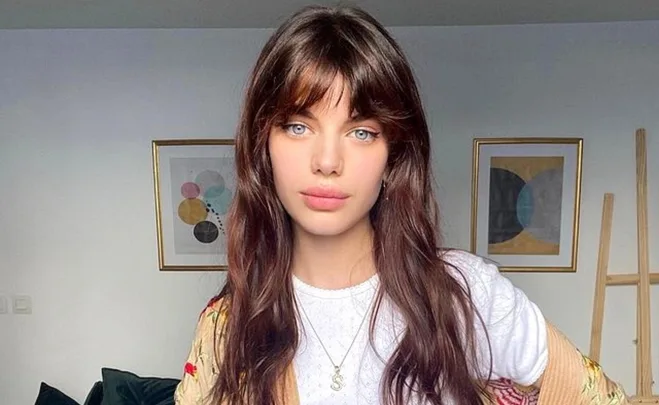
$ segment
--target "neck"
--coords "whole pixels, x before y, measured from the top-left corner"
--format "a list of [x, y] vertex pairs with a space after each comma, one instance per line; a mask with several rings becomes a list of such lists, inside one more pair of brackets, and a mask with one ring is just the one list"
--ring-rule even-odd
[[329, 237], [309, 234], [298, 228], [295, 232], [295, 241], [292, 273], [304, 282], [317, 288], [330, 289], [346, 288], [364, 282], [376, 273], [372, 251], [373, 243], [373, 231], [369, 220], [364, 220], [343, 234]]

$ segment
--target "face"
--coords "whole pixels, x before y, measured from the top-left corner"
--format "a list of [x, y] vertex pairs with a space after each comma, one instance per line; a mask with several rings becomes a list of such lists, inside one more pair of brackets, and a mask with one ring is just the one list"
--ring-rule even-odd
[[304, 232], [318, 236], [337, 236], [369, 221], [368, 214], [378, 197], [382, 185], [388, 154], [387, 145], [382, 133], [382, 128], [376, 120], [365, 120], [353, 116], [349, 110], [349, 89], [345, 88], [342, 80], [337, 78], [323, 100], [302, 114], [289, 117], [285, 124], [271, 129], [269, 140], [269, 147], [276, 191], [280, 200], [294, 222], [296, 232]]

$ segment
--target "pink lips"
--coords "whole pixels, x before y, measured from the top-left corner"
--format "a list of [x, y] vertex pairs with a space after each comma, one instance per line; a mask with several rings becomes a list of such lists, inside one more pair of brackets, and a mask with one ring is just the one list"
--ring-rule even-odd
[[349, 196], [348, 194], [344, 193], [339, 190], [334, 188], [313, 187], [307, 189], [301, 193], [305, 203], [308, 207], [314, 210], [329, 211], [337, 210], [345, 204]]

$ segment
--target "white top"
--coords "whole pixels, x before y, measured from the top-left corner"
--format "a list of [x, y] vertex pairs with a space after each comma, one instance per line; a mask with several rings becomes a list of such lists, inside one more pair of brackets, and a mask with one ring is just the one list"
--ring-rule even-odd
[[[294, 366], [301, 405], [379, 405], [380, 381], [386, 362], [398, 344], [398, 339], [404, 331], [404, 323], [400, 315], [386, 299], [378, 314], [374, 338], [375, 352], [368, 341], [369, 316], [362, 325], [364, 314], [371, 309], [371, 304], [378, 285], [378, 277], [376, 275], [359, 285], [339, 290], [326, 290], [312, 287], [294, 276], [293, 280], [297, 301], [302, 306], [300, 347], [294, 360]], [[537, 306], [528, 299], [526, 295], [499, 272], [497, 267], [468, 252], [456, 251], [446, 255], [446, 259], [457, 267], [463, 275], [471, 291], [473, 301], [486, 326], [492, 350], [492, 378], [507, 378], [525, 386], [533, 383], [542, 375], [547, 363], [546, 321]], [[339, 391], [332, 390], [334, 368], [307, 319], [306, 313], [335, 365], [340, 364], [355, 336], [357, 337], [341, 368], [345, 386]], [[481, 322], [476, 318], [477, 341], [485, 360], [489, 361], [488, 349]], [[480, 364], [483, 372], [487, 372], [489, 364]], [[455, 278], [462, 283], [463, 277], [456, 274]]]

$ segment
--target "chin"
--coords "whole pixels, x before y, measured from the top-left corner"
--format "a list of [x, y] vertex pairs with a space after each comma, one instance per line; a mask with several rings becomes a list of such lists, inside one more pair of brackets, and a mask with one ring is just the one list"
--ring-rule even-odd
[[314, 214], [310, 217], [302, 218], [293, 218], [297, 228], [310, 235], [320, 237], [333, 237], [341, 235], [347, 232], [356, 226], [359, 220], [355, 219], [341, 218], [334, 215], [328, 215], [324, 218], [313, 218]]
[[352, 227], [347, 225], [342, 226], [341, 224], [327, 224], [315, 223], [311, 224], [305, 223], [297, 223], [297, 227], [304, 232], [310, 235], [318, 237], [335, 237], [344, 234]]

